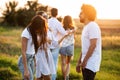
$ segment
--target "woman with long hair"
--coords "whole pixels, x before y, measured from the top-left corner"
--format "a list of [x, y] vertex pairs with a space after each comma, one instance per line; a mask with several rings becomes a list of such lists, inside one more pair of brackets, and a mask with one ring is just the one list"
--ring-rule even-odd
[[[18, 62], [18, 66], [21, 72], [22, 72], [22, 76], [24, 80], [26, 79], [29, 80], [33, 80], [34, 78], [34, 67], [35, 69], [34, 64], [34, 56], [36, 52], [37, 54], [38, 47], [41, 45], [43, 45], [44, 50], [45, 48], [45, 43], [47, 39], [46, 40], [47, 32], [46, 34], [47, 30], [47, 29], [46, 27], [42, 28], [41, 25], [42, 24], [44, 23], [41, 22], [41, 18], [40, 16], [36, 16], [34, 17], [33, 17], [31, 21], [28, 25], [23, 31], [21, 35], [22, 39], [21, 37], [22, 45], [22, 54], [19, 58]], [[41, 42], [38, 44], [37, 36], [41, 36]], [[44, 30], [41, 30], [42, 29]]]
[[[36, 60], [35, 64], [37, 61], [36, 68], [37, 78], [42, 76], [50, 74], [49, 75], [53, 72], [54, 74], [54, 65], [51, 63], [53, 63], [52, 57], [47, 51], [47, 33], [48, 31], [46, 21], [42, 16], [36, 15], [36, 16], [32, 18], [31, 22], [29, 24], [24, 30], [22, 33], [22, 57], [21, 55], [19, 59], [18, 66], [19, 68], [22, 73], [23, 79], [32, 80], [34, 79], [33, 74], [34, 76], [33, 72], [34, 74], [34, 55], [36, 55], [35, 58], [36, 56]], [[40, 63], [38, 58], [41, 57], [42, 55], [42, 58], [40, 58], [40, 62], [42, 59], [42, 63], [41, 61]], [[41, 67], [45, 68], [44, 69], [43, 68], [44, 72], [41, 71], [42, 70]], [[49, 78], [49, 76], [44, 77], [46, 78]], [[44, 65], [45, 62], [48, 65]], [[39, 75], [40, 71], [41, 73], [42, 74], [40, 75]], [[45, 61], [48, 60], [48, 62]], [[45, 66], [46, 66], [48, 67], [43, 67]], [[44, 57], [45, 55], [45, 59]], [[50, 62], [51, 64], [49, 64]], [[46, 79], [48, 80], [50, 79]], [[52, 65], [52, 68], [51, 66]]]
[[[70, 67], [70, 63], [71, 59], [74, 54], [74, 34], [72, 34], [70, 35], [63, 39], [65, 40], [62, 41], [62, 45], [60, 49], [61, 59], [61, 66], [62, 74], [64, 78], [64, 80], [69, 80], [69, 75]], [[67, 33], [68, 32], [74, 32], [75, 30], [75, 26], [73, 25], [73, 21], [71, 16], [68, 15], [64, 17], [63, 22], [63, 26]]]

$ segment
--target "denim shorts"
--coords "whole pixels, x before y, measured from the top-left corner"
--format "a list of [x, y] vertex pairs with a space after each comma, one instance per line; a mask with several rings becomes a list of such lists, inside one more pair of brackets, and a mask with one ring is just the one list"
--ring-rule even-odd
[[69, 56], [73, 56], [74, 52], [74, 44], [72, 44], [66, 47], [61, 47], [59, 53], [63, 55]]
[[[34, 62], [34, 58], [33, 60], [34, 55], [26, 54], [27, 60], [27, 65], [30, 75], [30, 80], [33, 80], [34, 76], [33, 76], [35, 71]], [[19, 69], [22, 74], [22, 78], [24, 79], [24, 68], [22, 60], [22, 56], [20, 56], [18, 60], [18, 67]]]

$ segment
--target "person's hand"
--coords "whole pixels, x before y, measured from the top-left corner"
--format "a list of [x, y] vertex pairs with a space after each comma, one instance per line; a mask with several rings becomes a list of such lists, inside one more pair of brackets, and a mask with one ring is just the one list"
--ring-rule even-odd
[[83, 61], [81, 65], [82, 69], [84, 69], [86, 67], [87, 63], [86, 61]]
[[80, 70], [81, 66], [80, 64], [77, 64], [76, 68], [76, 72], [80, 73], [81, 72], [81, 68]]
[[53, 40], [48, 39], [47, 38], [47, 41], [50, 45], [52, 41]]
[[25, 80], [29, 80], [30, 76], [29, 71], [27, 70], [25, 70], [24, 74], [24, 78]]
[[68, 34], [72, 34], [75, 33], [75, 30], [70, 30], [69, 29]]

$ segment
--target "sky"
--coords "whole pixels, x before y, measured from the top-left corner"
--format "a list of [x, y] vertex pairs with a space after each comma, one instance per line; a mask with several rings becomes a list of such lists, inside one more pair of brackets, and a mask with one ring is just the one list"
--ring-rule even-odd
[[[69, 15], [73, 17], [74, 18], [78, 18], [78, 16], [80, 12], [80, 8], [84, 2], [85, 4], [89, 4], [93, 5], [96, 9], [97, 13], [97, 18], [100, 19], [120, 19], [120, 9], [119, 0], [38, 0], [38, 2], [44, 4], [42, 5], [47, 5], [53, 7], [58, 8], [59, 13], [58, 16], [60, 16], [64, 17], [65, 15]], [[0, 0], [0, 9], [3, 10], [5, 5], [5, 2], [12, 1], [14, 0]], [[17, 0], [15, 1], [19, 1], [19, 7], [23, 7], [26, 2], [29, 1], [33, 1], [31, 0]]]

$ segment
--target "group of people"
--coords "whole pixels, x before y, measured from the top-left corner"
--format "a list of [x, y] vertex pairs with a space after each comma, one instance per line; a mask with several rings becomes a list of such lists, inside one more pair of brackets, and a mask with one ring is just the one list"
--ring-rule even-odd
[[[58, 9], [54, 8], [52, 8], [51, 11], [51, 18], [48, 19], [48, 17], [46, 13], [42, 11], [38, 11], [26, 28], [23, 31], [21, 35], [22, 50], [22, 54], [19, 58], [18, 62], [18, 66], [22, 74], [23, 80], [34, 80], [34, 72], [36, 75], [36, 80], [56, 80], [57, 76], [57, 69], [59, 53], [60, 53], [61, 59], [61, 67], [63, 78], [63, 80], [69, 80], [70, 66], [71, 58], [73, 57], [74, 53], [74, 34], [76, 30], [76, 29], [73, 23], [72, 17], [68, 15], [64, 17], [62, 23], [57, 19], [58, 11]], [[94, 7], [88, 4], [83, 4], [81, 8], [81, 11], [79, 16], [80, 20], [80, 22], [84, 23], [85, 26], [84, 26], [81, 37], [82, 49], [81, 54], [80, 52], [80, 57], [77, 63], [76, 68], [76, 72], [80, 73], [82, 69], [83, 79], [86, 80], [94, 80], [96, 73], [99, 69], [101, 60], [101, 34], [99, 26], [95, 22], [96, 15], [96, 11]]]

